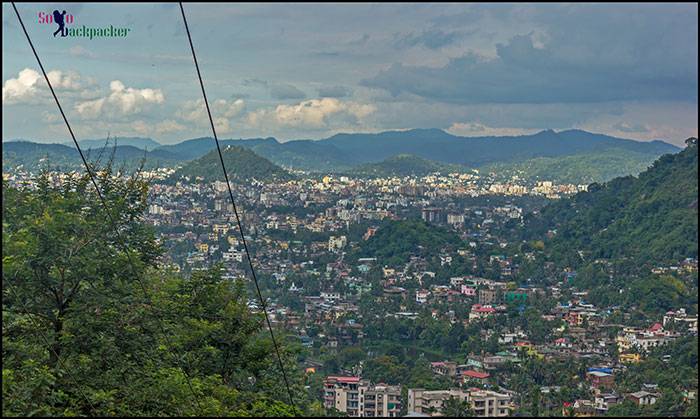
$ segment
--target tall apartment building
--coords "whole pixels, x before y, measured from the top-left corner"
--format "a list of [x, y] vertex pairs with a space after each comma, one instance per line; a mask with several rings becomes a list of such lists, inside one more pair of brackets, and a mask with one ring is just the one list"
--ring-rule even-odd
[[327, 411], [333, 409], [346, 413], [350, 417], [398, 417], [401, 409], [401, 387], [381, 384], [373, 385], [368, 380], [362, 380], [358, 377], [343, 377], [329, 376], [324, 381], [324, 406]]
[[491, 391], [472, 388], [473, 389], [458, 389], [427, 391], [423, 389], [408, 389], [408, 414], [412, 413], [427, 414], [431, 416], [443, 416], [442, 410], [446, 401], [452, 398], [468, 402], [473, 410], [476, 417], [504, 417], [509, 415], [511, 408], [511, 396]]
[[435, 207], [427, 207], [422, 209], [421, 215], [423, 220], [430, 223], [438, 223], [442, 221], [443, 216], [442, 209]]
[[497, 290], [489, 288], [485, 288], [479, 290], [478, 294], [479, 304], [484, 305], [491, 305], [497, 303], [497, 299], [498, 295]]

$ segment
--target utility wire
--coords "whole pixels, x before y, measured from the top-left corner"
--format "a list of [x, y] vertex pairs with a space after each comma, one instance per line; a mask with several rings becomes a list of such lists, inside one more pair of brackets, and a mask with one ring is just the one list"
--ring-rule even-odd
[[[90, 167], [69, 123], [42, 63], [27, 31], [22, 19], [14, 2], [11, 3], [29, 44], [42, 72], [58, 108], [67, 127], [73, 142], [77, 149], [88, 174], [116, 234], [119, 244], [126, 255], [129, 264], [133, 275], [137, 280], [144, 294], [147, 304], [151, 307], [152, 301], [144, 283], [143, 283], [133, 261], [126, 243], [123, 239], [113, 215], [108, 206], [98, 185], [94, 174]], [[184, 374], [189, 388], [200, 411], [203, 411], [202, 406], [194, 390], [188, 373], [180, 364], [179, 354], [176, 353], [175, 359], [179, 367]], [[168, 347], [175, 349], [171, 343], [160, 316], [157, 316], [158, 323], [165, 340]]]
[[291, 392], [286, 372], [282, 360], [279, 349], [268, 314], [266, 302], [262, 295], [256, 275], [240, 218], [233, 195], [222, 153], [209, 105], [206, 93], [191, 36], [182, 1], [179, 3], [192, 54], [204, 100], [209, 120], [215, 141], [219, 157], [235, 216], [242, 240], [248, 263], [268, 328], [276, 354], [280, 369], [281, 369], [285, 386], [288, 394], [290, 405], [295, 408], [294, 399]]

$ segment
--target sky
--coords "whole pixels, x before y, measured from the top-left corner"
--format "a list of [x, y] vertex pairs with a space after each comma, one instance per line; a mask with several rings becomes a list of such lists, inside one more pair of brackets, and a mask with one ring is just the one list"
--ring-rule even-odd
[[[688, 136], [698, 136], [698, 4], [679, 4], [214, 4], [192, 3], [184, 6], [220, 138], [274, 137], [280, 140], [325, 138], [340, 132], [373, 132], [435, 127], [463, 136], [530, 134], [544, 129], [579, 129], [639, 140], [661, 139], [680, 146]], [[21, 4], [17, 6], [78, 139], [129, 136], [149, 137], [166, 144], [211, 134], [178, 4], [70, 4]], [[43, 142], [62, 142], [70, 139], [10, 4], [2, 3], [2, 140], [22, 139]], [[113, 38], [54, 37], [56, 23], [40, 23], [39, 13], [51, 14], [54, 9], [65, 10], [74, 18], [66, 27], [129, 27], [128, 36]]]

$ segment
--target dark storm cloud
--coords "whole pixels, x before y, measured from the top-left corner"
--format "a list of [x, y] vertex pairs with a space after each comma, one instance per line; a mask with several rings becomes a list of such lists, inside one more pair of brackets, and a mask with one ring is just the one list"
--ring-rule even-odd
[[631, 100], [660, 100], [697, 101], [698, 94], [697, 71], [697, 8], [690, 8], [683, 13], [673, 10], [640, 7], [614, 10], [602, 15], [596, 8], [566, 8], [554, 17], [550, 14], [535, 15], [534, 19], [541, 19], [542, 28], [527, 35], [516, 35], [507, 42], [496, 45], [496, 58], [486, 59], [471, 52], [453, 59], [441, 68], [396, 64], [361, 82], [365, 86], [387, 90], [394, 95], [407, 93], [430, 99], [452, 103], [586, 103]]

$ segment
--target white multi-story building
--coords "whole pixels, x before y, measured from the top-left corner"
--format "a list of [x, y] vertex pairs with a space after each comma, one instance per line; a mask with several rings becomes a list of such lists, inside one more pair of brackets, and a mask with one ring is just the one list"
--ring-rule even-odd
[[344, 248], [347, 244], [347, 237], [343, 235], [344, 236], [330, 236], [328, 242], [328, 250], [334, 252], [336, 252]]
[[473, 389], [454, 389], [429, 391], [422, 389], [408, 389], [408, 414], [426, 414], [430, 416], [444, 416], [443, 411], [445, 402], [452, 398], [469, 403], [476, 417], [502, 417], [509, 416], [512, 406], [510, 395], [487, 390]]
[[327, 412], [336, 411], [345, 413], [350, 417], [398, 417], [401, 409], [401, 387], [382, 384], [372, 385], [368, 380], [362, 380], [358, 377], [343, 377], [329, 376], [324, 381], [324, 406]]

